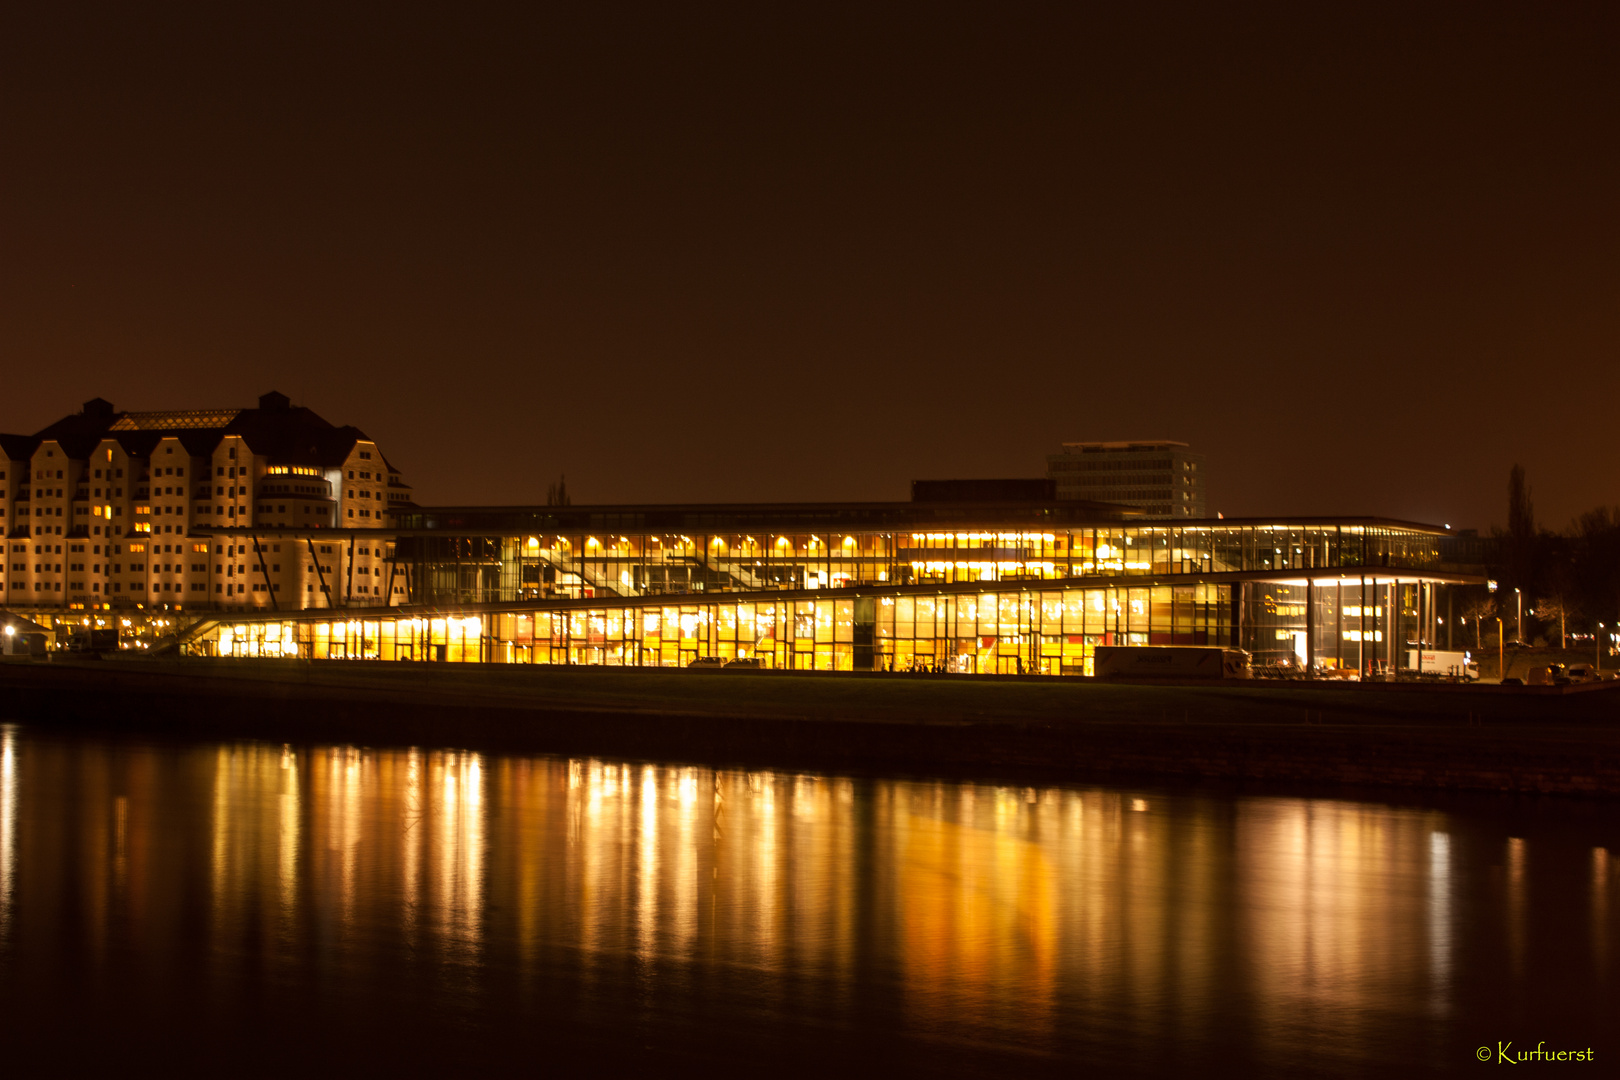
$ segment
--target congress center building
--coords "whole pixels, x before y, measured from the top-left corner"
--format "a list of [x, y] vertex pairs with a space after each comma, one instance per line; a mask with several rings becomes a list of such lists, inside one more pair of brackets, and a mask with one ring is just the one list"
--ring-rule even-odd
[[832, 671], [940, 671], [964, 674], [1090, 675], [1098, 645], [1224, 646], [1249, 650], [1257, 667], [1325, 674], [1399, 670], [1411, 648], [1449, 645], [1452, 591], [1480, 579], [1444, 572], [1438, 554], [1444, 527], [1370, 517], [1148, 520], [1129, 507], [1055, 497], [1050, 480], [917, 482], [907, 502], [402, 508], [390, 530], [388, 577], [403, 590], [385, 609], [314, 593], [315, 608], [202, 614], [183, 637], [187, 651], [211, 655], [363, 660], [676, 667], [742, 661], [768, 669]]

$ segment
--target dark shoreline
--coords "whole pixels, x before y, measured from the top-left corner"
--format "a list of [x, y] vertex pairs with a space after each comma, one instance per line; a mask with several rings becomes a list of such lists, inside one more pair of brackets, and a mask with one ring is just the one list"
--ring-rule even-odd
[[1210, 781], [1268, 787], [1348, 787], [1620, 797], [1620, 684], [1554, 690], [1388, 684], [1124, 684], [1075, 679], [736, 674], [657, 670], [335, 662], [120, 660], [0, 664], [0, 720], [133, 734], [579, 754], [822, 770], [1018, 776], [1080, 780]]

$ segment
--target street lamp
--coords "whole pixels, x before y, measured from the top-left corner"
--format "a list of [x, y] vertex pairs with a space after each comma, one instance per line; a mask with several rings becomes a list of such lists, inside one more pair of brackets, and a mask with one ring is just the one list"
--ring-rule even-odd
[[1514, 591], [1516, 595], [1516, 641], [1523, 646], [1522, 627], [1523, 606], [1522, 599], [1522, 593], [1520, 589], [1516, 587]]
[[1506, 677], [1503, 620], [1497, 616], [1498, 630], [1498, 647], [1499, 651], [1498, 678], [1499, 683], [1504, 682]]
[[1600, 675], [1601, 670], [1602, 641], [1605, 624], [1601, 622], [1598, 623], [1598, 632], [1594, 637], [1595, 659], [1596, 665], [1595, 672]]

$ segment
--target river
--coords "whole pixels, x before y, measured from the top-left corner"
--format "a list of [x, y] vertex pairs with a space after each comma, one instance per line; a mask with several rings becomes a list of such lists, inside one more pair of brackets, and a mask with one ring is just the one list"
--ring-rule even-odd
[[451, 751], [76, 737], [18, 723], [0, 729], [0, 1054], [82, 1069], [161, 1059], [175, 1073], [383, 1072], [404, 1075], [573, 1067], [824, 1074], [830, 1069], [942, 1074], [1340, 1075], [1481, 1069], [1475, 1055], [1591, 1049], [1598, 1065], [1620, 1054], [1605, 1034], [1616, 1011], [1619, 806], [1550, 799], [1309, 797], [1209, 790], [979, 782], [715, 768], [683, 764]]

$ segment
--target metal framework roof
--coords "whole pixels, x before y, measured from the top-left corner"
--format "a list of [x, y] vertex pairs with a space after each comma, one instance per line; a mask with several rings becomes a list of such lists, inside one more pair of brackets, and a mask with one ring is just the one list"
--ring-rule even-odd
[[136, 412], [126, 413], [110, 427], [110, 431], [157, 431], [215, 429], [224, 428], [231, 424], [240, 413], [239, 409], [199, 410]]

